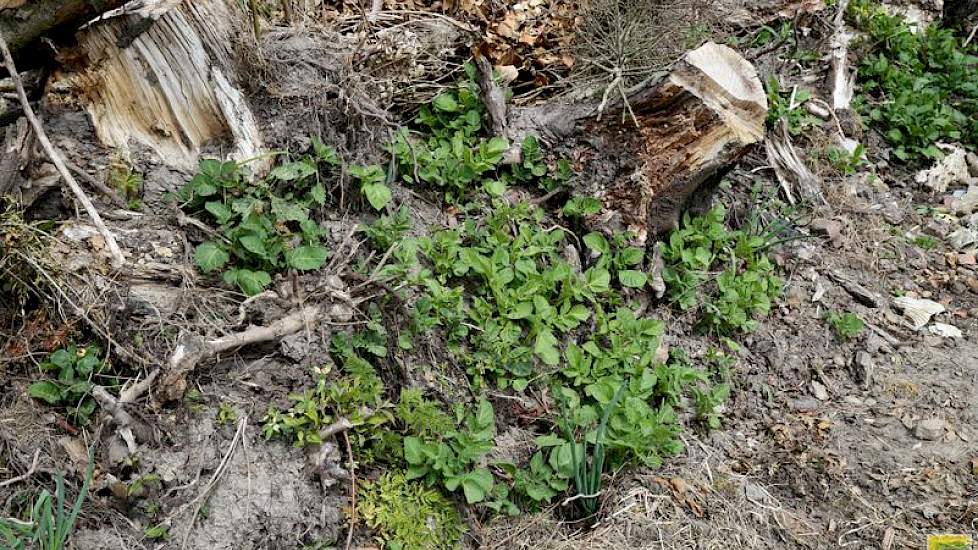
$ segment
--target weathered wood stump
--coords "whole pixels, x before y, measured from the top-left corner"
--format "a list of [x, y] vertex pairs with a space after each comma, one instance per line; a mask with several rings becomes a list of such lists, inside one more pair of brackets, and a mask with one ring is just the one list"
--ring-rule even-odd
[[702, 185], [716, 179], [754, 144], [764, 139], [768, 105], [765, 92], [753, 66], [730, 47], [708, 43], [685, 55], [668, 74], [629, 97], [627, 106], [622, 101], [599, 119], [595, 116], [600, 106], [586, 105], [543, 106], [516, 113], [512, 116], [513, 137], [536, 133], [556, 144], [572, 148], [574, 157], [584, 163], [583, 172], [589, 179], [576, 191], [602, 200], [604, 210], [587, 221], [595, 229], [631, 231], [638, 242], [645, 242], [650, 235], [663, 233], [675, 227], [690, 198]]

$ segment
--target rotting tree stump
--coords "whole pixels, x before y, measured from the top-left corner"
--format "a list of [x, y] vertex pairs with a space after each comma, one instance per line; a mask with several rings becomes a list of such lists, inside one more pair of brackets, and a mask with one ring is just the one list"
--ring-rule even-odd
[[575, 192], [600, 199], [603, 210], [586, 221], [592, 228], [607, 231], [630, 230], [638, 243], [643, 243], [652, 235], [664, 233], [675, 227], [693, 195], [706, 184], [718, 180], [722, 173], [747, 152], [750, 146], [764, 139], [768, 105], [765, 92], [754, 67], [730, 47], [709, 42], [680, 59], [668, 74], [628, 97], [628, 105], [620, 102], [597, 119], [598, 105], [541, 106], [514, 113], [511, 126], [515, 128], [513, 137], [535, 133], [569, 151], [588, 178]]

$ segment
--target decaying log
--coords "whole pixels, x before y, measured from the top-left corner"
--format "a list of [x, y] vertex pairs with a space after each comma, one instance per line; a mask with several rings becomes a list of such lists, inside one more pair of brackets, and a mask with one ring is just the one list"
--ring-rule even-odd
[[73, 26], [77, 27], [86, 21], [106, 11], [121, 6], [127, 0], [104, 0], [100, 1], [82, 0], [0, 0], [0, 31], [7, 39], [10, 50], [15, 53], [32, 43], [42, 36], [64, 27]]
[[705, 183], [717, 178], [752, 145], [764, 139], [768, 104], [765, 93], [754, 67], [730, 47], [713, 43], [706, 44], [688, 53], [663, 78], [630, 95], [627, 105], [620, 103], [614, 107], [622, 116], [609, 115], [610, 106], [601, 121], [595, 120], [598, 104], [535, 108], [513, 115], [510, 126], [514, 140], [531, 133], [561, 144], [573, 143], [574, 156], [591, 165], [583, 168], [583, 172], [593, 176], [577, 192], [601, 199], [605, 210], [588, 221], [594, 228], [632, 231], [638, 242], [645, 242], [649, 235], [663, 233], [675, 227], [691, 196]]
[[133, 142], [149, 147], [167, 165], [180, 168], [194, 168], [202, 147], [218, 139], [228, 136], [230, 157], [239, 160], [252, 159], [261, 154], [262, 140], [255, 118], [238, 87], [235, 46], [237, 34], [247, 25], [245, 15], [234, 0], [197, 0], [193, 2], [175, 2], [171, 0], [154, 0], [151, 13], [137, 15], [145, 24], [133, 24], [130, 16], [108, 18], [78, 32], [78, 43], [65, 63], [72, 69], [61, 76], [62, 81], [81, 101], [90, 115], [98, 138], [105, 145], [126, 150]]

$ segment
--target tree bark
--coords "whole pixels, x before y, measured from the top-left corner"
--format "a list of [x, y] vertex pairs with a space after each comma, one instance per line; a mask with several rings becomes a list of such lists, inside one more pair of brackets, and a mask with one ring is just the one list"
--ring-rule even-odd
[[956, 29], [968, 36], [978, 24], [978, 0], [945, 0], [944, 4], [943, 19], [943, 23], [947, 27]]
[[0, 32], [6, 37], [9, 49], [15, 53], [32, 43], [42, 36], [66, 27], [77, 26], [109, 10], [121, 6], [127, 0], [0, 0]]

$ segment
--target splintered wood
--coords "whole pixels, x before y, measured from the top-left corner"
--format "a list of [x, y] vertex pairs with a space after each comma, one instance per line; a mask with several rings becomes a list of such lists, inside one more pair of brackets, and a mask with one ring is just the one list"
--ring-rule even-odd
[[147, 146], [169, 165], [187, 168], [195, 166], [202, 146], [213, 139], [228, 135], [233, 144], [231, 157], [241, 160], [254, 157], [260, 153], [262, 144], [256, 121], [235, 83], [237, 79], [232, 48], [237, 25], [243, 16], [232, 0], [201, 0], [193, 2], [151, 2], [160, 9], [117, 16], [96, 23], [80, 33], [78, 46], [71, 52], [75, 70], [67, 75], [67, 82], [88, 111], [100, 141], [112, 147], [126, 148], [133, 142]]

